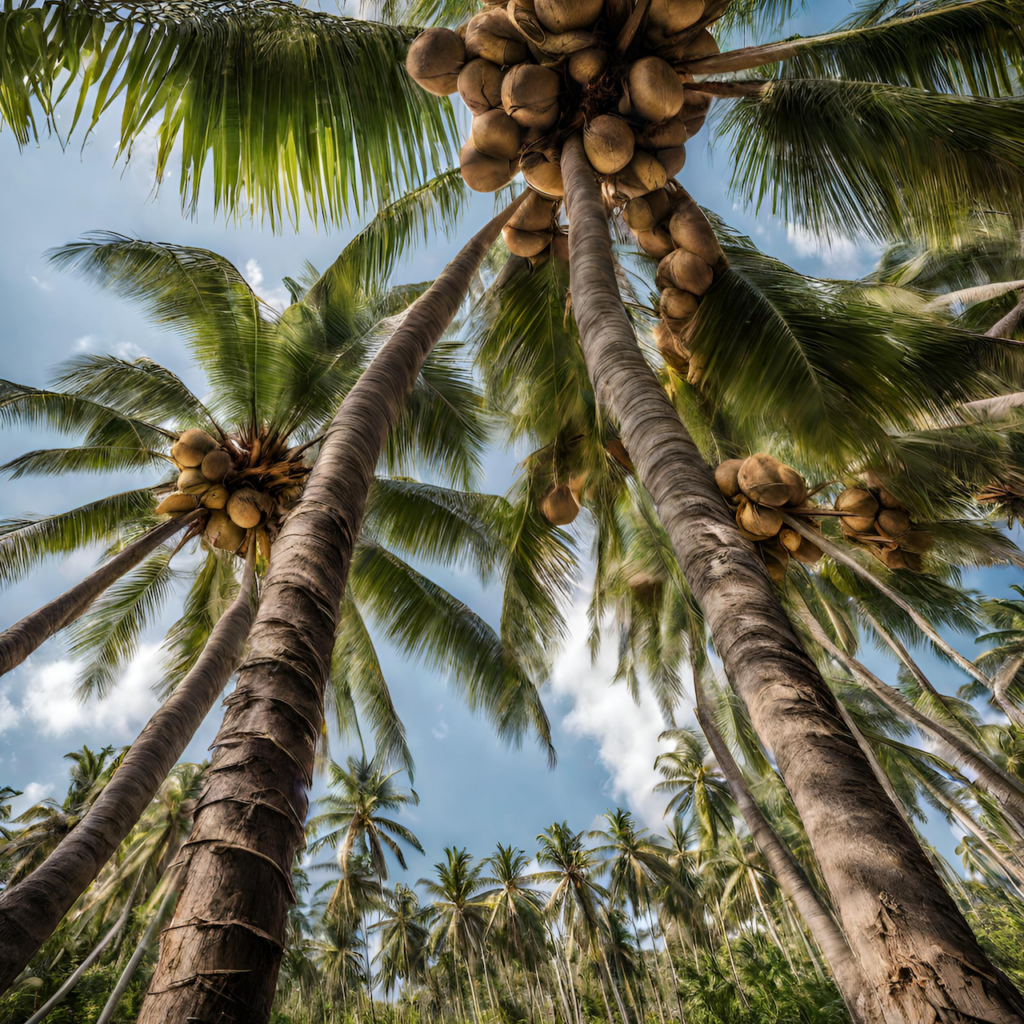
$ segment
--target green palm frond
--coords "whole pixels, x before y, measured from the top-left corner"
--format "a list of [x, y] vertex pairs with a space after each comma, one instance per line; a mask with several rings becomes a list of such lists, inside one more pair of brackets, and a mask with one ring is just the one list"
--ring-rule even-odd
[[111, 495], [63, 513], [46, 516], [7, 519], [0, 522], [0, 584], [8, 585], [21, 579], [45, 558], [54, 555], [66, 555], [88, 545], [109, 540], [127, 529], [155, 523], [152, 489], [144, 488]]
[[856, 236], [863, 232], [883, 240], [896, 236], [944, 239], [957, 231], [972, 211], [986, 208], [1013, 209], [1024, 203], [1024, 99], [949, 96], [875, 82], [783, 79], [765, 83], [761, 97], [737, 101], [722, 122], [723, 131], [733, 133], [734, 186], [748, 202], [771, 201], [773, 213], [797, 221], [819, 234]]
[[414, 187], [447, 163], [457, 146], [450, 104], [415, 87], [403, 68], [404, 49], [415, 30], [312, 11], [280, 0], [250, 0], [120, 4], [103, 0], [67, 0], [58, 5], [37, 6], [26, 0], [0, 12], [0, 38], [3, 42], [0, 112], [23, 146], [39, 134], [35, 111], [57, 132], [63, 127], [56, 112], [62, 98], [75, 105], [69, 133], [81, 118], [92, 126], [120, 101], [120, 155], [127, 155], [143, 130], [153, 131], [159, 143], [155, 169], [157, 183], [169, 175], [172, 159], [181, 151], [179, 185], [184, 205], [194, 213], [200, 201], [205, 165], [212, 165], [214, 204], [229, 213], [268, 217], [274, 227], [297, 219], [303, 208], [315, 220], [337, 222], [373, 200]]
[[805, 0], [731, 0], [722, 16], [714, 25], [716, 36], [720, 38], [722, 33], [737, 33], [746, 31], [758, 34], [776, 30], [798, 10], [806, 6]]
[[152, 468], [161, 465], [166, 469], [172, 468], [164, 453], [146, 448], [120, 445], [83, 445], [71, 448], [46, 449], [27, 452], [0, 466], [0, 472], [6, 473], [13, 479], [29, 476], [61, 475], [71, 473], [101, 473]]

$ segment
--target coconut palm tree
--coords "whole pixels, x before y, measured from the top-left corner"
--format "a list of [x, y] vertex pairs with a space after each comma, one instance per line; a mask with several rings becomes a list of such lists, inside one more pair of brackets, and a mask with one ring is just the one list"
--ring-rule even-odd
[[379, 965], [378, 977], [385, 992], [392, 995], [399, 981], [411, 985], [422, 978], [426, 967], [429, 932], [426, 909], [421, 907], [415, 891], [398, 882], [392, 890], [384, 892], [386, 911], [372, 927], [380, 931], [381, 947], [377, 957]]

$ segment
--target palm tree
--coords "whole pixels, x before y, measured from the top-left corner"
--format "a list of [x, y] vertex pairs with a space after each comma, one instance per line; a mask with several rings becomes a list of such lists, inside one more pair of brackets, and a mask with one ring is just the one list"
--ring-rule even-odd
[[380, 965], [378, 976], [386, 994], [393, 993], [399, 981], [409, 985], [422, 979], [426, 967], [429, 932], [426, 909], [421, 908], [416, 892], [399, 882], [393, 889], [384, 893], [386, 911], [372, 927], [380, 930], [381, 948], [377, 958]]

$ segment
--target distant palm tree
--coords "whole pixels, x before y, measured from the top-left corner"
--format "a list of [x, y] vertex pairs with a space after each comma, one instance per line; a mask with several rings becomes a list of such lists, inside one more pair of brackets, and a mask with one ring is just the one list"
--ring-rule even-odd
[[384, 893], [384, 909], [380, 918], [372, 927], [380, 932], [381, 948], [377, 956], [379, 965], [378, 978], [386, 994], [393, 994], [399, 982], [411, 985], [422, 980], [426, 972], [429, 931], [428, 921], [429, 909], [421, 907], [416, 892], [399, 882], [393, 889]]

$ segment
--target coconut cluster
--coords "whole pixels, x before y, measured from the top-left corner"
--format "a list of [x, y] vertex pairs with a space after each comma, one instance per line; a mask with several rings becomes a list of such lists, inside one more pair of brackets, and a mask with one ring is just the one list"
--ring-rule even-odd
[[183, 432], [171, 448], [170, 456], [179, 470], [175, 491], [166, 495], [156, 508], [158, 514], [181, 515], [201, 508], [208, 511], [196, 521], [205, 540], [210, 546], [245, 556], [250, 542], [258, 543], [261, 555], [269, 560], [272, 543], [279, 531], [282, 516], [299, 498], [309, 471], [299, 450], [288, 450], [283, 442], [261, 434], [224, 439], [221, 443], [203, 429], [190, 429]]
[[[574, 522], [579, 513], [589, 477], [589, 471], [570, 472], [567, 482], [553, 481], [538, 502], [538, 509], [542, 516], [553, 526], [567, 526]], [[622, 441], [617, 438], [611, 438], [604, 445], [605, 452], [610, 464], [615, 462], [621, 472], [630, 475], [635, 472], [635, 468]]]
[[868, 474], [865, 484], [845, 488], [835, 498], [834, 509], [842, 514], [840, 525], [843, 535], [849, 542], [865, 549], [890, 569], [907, 569], [917, 572], [922, 571], [922, 555], [931, 548], [934, 539], [928, 532], [915, 526], [908, 511], [891, 492], [887, 490], [873, 474]]

